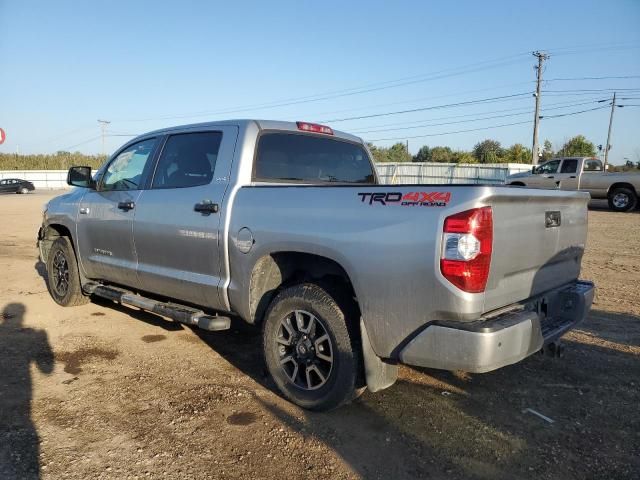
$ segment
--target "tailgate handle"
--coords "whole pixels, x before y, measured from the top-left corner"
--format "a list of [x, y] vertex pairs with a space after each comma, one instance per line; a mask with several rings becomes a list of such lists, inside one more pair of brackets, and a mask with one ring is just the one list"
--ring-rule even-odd
[[561, 211], [546, 211], [545, 214], [545, 227], [550, 228], [559, 227], [561, 224]]

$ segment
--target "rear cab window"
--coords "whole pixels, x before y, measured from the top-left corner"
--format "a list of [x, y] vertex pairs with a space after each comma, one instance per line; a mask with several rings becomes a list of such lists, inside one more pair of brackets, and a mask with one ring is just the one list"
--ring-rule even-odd
[[598, 172], [603, 170], [602, 163], [600, 160], [596, 159], [587, 159], [589, 160], [585, 160], [583, 170], [585, 172]]
[[289, 183], [293, 182], [319, 184], [317, 183], [375, 184], [375, 175], [371, 161], [364, 147], [360, 144], [336, 138], [289, 132], [265, 132], [259, 138], [253, 176], [255, 181], [278, 182]]

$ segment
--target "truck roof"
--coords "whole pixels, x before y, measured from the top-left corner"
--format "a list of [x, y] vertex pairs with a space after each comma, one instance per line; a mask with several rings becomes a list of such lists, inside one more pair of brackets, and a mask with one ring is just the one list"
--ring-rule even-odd
[[[296, 122], [273, 120], [247, 119], [232, 119], [228, 120], [224, 120], [198, 123], [168, 127], [148, 132], [138, 136], [137, 138], [144, 137], [153, 134], [166, 133], [179, 130], [194, 129], [206, 127], [214, 127], [217, 125], [235, 125], [241, 128], [241, 129], [251, 123], [255, 123], [261, 130], [275, 130], [297, 132], [301, 131], [298, 127]], [[333, 129], [333, 137], [353, 141], [359, 143], [364, 143], [361, 138], [347, 133]]]

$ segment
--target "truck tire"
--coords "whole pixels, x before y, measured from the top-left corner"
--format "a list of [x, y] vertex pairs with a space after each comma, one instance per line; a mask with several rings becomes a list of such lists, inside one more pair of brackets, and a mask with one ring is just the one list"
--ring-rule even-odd
[[608, 203], [611, 210], [619, 212], [624, 212], [635, 209], [637, 202], [637, 197], [635, 193], [632, 189], [624, 187], [617, 187], [610, 192], [608, 196]]
[[77, 262], [74, 250], [69, 237], [60, 236], [54, 241], [49, 252], [47, 260], [47, 287], [51, 296], [56, 303], [62, 306], [75, 306], [84, 304], [89, 302], [89, 297], [84, 295], [82, 291]]
[[343, 307], [323, 288], [313, 283], [304, 283], [287, 288], [280, 292], [272, 302], [267, 310], [263, 327], [263, 343], [266, 366], [278, 388], [287, 399], [305, 409], [323, 411], [334, 409], [356, 398], [363, 390], [358, 384], [361, 365], [361, 354], [355, 332], [349, 330], [345, 313], [349, 310]]

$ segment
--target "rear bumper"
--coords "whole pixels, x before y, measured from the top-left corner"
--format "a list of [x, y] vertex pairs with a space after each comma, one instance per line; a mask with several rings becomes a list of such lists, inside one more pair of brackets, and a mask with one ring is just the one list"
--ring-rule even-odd
[[517, 362], [538, 351], [547, 343], [554, 341], [585, 319], [592, 304], [595, 288], [592, 282], [578, 281], [570, 285], [549, 292], [528, 302], [520, 308], [491, 318], [469, 324], [431, 324], [408, 343], [399, 353], [400, 361], [404, 364], [449, 370], [461, 370], [477, 373], [487, 372]]

